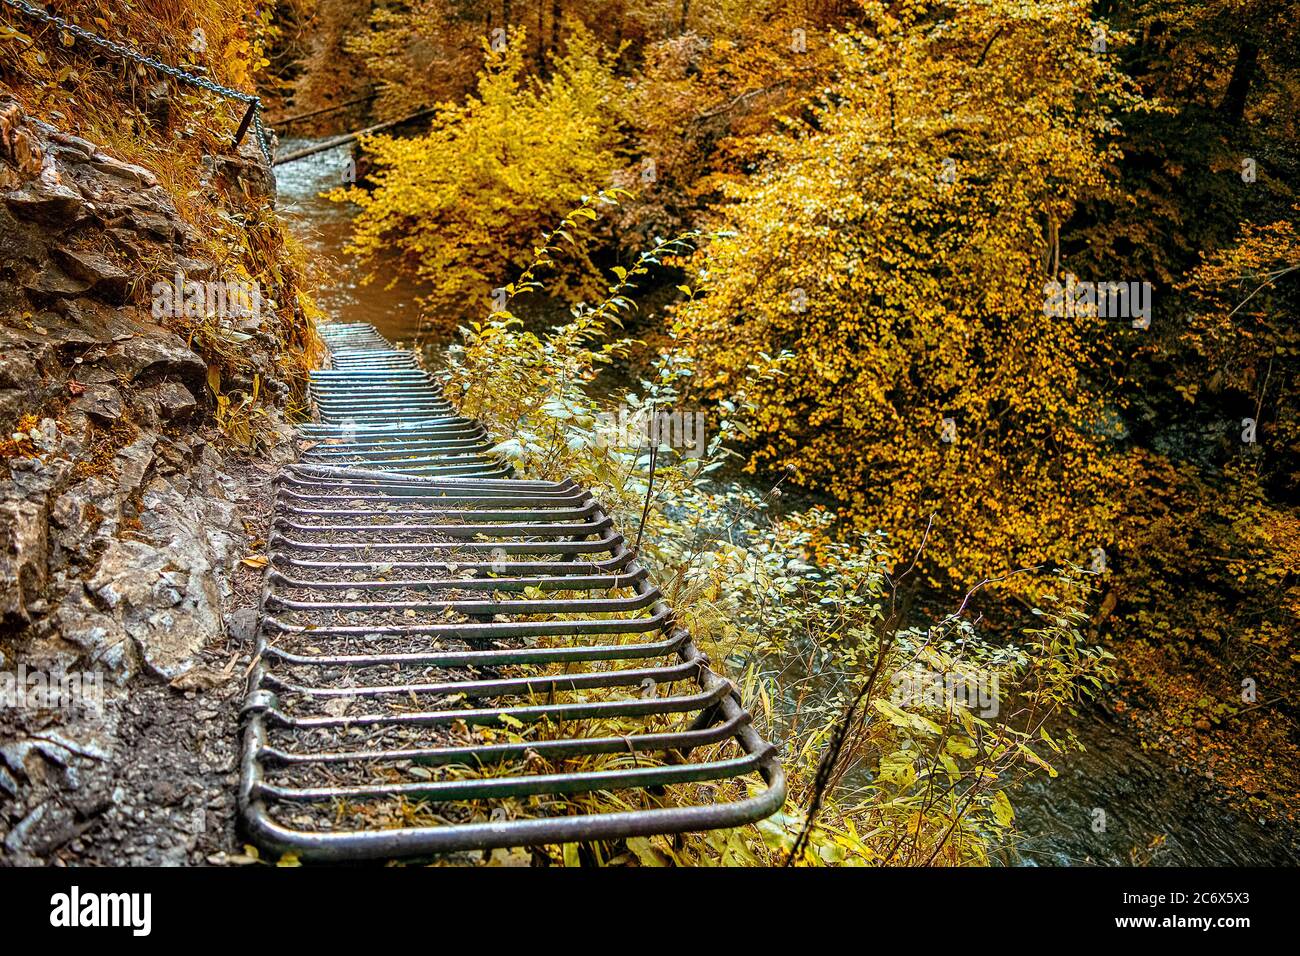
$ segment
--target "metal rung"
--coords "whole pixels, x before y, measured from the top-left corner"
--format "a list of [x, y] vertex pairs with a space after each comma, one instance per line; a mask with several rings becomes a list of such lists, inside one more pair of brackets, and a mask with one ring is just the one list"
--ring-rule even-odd
[[[577, 483], [515, 480], [479, 422], [458, 416], [413, 355], [392, 349], [369, 324], [330, 324], [320, 328], [334, 367], [313, 373], [309, 390], [321, 421], [300, 428], [304, 460], [277, 475], [256, 654], [246, 699], [240, 802], [243, 823], [260, 846], [310, 859], [342, 860], [618, 838], [740, 825], [769, 815], [782, 805], [786, 787], [774, 749], [756, 734], [732, 684], [714, 674], [597, 500]], [[713, 783], [742, 780], [747, 796], [722, 800]], [[595, 793], [611, 794], [616, 811], [590, 812]]]

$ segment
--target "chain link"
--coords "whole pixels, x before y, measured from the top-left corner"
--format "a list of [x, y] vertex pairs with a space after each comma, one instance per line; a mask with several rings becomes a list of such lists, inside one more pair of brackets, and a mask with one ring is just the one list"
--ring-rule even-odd
[[223, 97], [245, 103], [253, 112], [253, 125], [257, 143], [268, 165], [272, 163], [269, 139], [261, 119], [261, 102], [259, 97], [224, 86], [204, 77], [192, 74], [148, 56], [117, 42], [97, 35], [55, 14], [22, 0], [0, 0], [5, 5], [43, 22], [53, 25], [61, 31], [90, 43], [122, 58], [150, 68], [179, 81], [190, 84]]

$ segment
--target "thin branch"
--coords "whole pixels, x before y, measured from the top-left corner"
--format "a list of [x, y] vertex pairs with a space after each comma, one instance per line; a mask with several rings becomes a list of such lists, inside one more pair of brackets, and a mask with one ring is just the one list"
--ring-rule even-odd
[[1268, 279], [1255, 288], [1251, 293], [1228, 314], [1228, 318], [1230, 318], [1243, 307], [1259, 292], [1276, 281], [1280, 277], [1300, 268], [1300, 264], [1296, 264], [1270, 274]]
[[[876, 658], [871, 671], [835, 726], [826, 750], [821, 757], [814, 780], [814, 790], [802, 828], [782, 866], [789, 867], [801, 856], [806, 848], [825, 796], [828, 791], [850, 730], [856, 721], [858, 711], [864, 699], [869, 697], [877, 681], [894, 643], [897, 582], [893, 582], [891, 592], [891, 614], [883, 627]], [[933, 513], [928, 520], [925, 534], [909, 568], [897, 579], [900, 583], [917, 565], [928, 538], [935, 517]]]

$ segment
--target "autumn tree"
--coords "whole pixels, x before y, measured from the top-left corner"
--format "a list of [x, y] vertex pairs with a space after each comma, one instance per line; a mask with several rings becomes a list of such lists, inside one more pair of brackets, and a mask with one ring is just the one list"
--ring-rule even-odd
[[[1118, 518], [1099, 624], [1120, 647], [1142, 700], [1159, 702], [1161, 726], [1185, 729], [1178, 745], [1212, 753], [1195, 728], [1231, 729], [1234, 738], [1211, 758], [1216, 778], [1226, 783], [1254, 776], [1280, 793], [1296, 790], [1279, 768], [1294, 766], [1294, 721], [1300, 712], [1281, 689], [1295, 685], [1297, 617], [1296, 457], [1300, 456], [1300, 398], [1295, 377], [1297, 288], [1296, 184], [1300, 169], [1297, 104], [1300, 87], [1300, 5], [1293, 0], [1140, 0], [1106, 7], [1107, 27], [1128, 32], [1134, 42], [1108, 45], [1106, 52], [1160, 108], [1126, 118], [1120, 132], [1117, 190], [1083, 205], [1062, 245], [1063, 262], [1081, 274], [1140, 277], [1154, 283], [1158, 305], [1148, 329], [1130, 332], [1109, 374], [1124, 417], [1132, 480]], [[1250, 769], [1223, 765], [1228, 754], [1273, 754]], [[1257, 687], [1259, 706], [1242, 702], [1242, 681]]]
[[709, 207], [722, 199], [722, 184], [745, 180], [763, 155], [763, 137], [775, 131], [783, 120], [800, 114], [809, 97], [836, 68], [832, 28], [848, 24], [857, 4], [761, 2], [750, 2], [743, 13], [730, 1], [686, 4], [688, 30], [645, 45], [629, 114], [640, 159], [624, 184], [636, 191], [640, 201], [621, 210], [618, 239], [625, 250], [639, 249], [655, 235], [668, 235], [699, 225]]
[[794, 465], [806, 486], [831, 493], [855, 516], [896, 532], [903, 551], [913, 549], [931, 511], [939, 513], [927, 553], [956, 579], [967, 580], [1047, 558], [1082, 560], [1105, 541], [1121, 475], [1108, 444], [1114, 428], [1103, 388], [1089, 377], [1116, 333], [1118, 321], [1082, 311], [1046, 316], [1043, 284], [1052, 275], [1056, 233], [1083, 197], [1106, 189], [1112, 111], [1141, 105], [1106, 59], [1094, 53], [1086, 3], [992, 2], [868, 4], [869, 27], [841, 37], [837, 79], [804, 122], [770, 144], [772, 160], [753, 180], [731, 186], [723, 224], [728, 232], [696, 263], [709, 289], [682, 307], [677, 320], [702, 361], [699, 386], [705, 394], [723, 394], [756, 352], [794, 351], [784, 379], [758, 395], [761, 432], [752, 456], [755, 465]]
[[[368, 28], [356, 31], [344, 40], [345, 51], [356, 61], [376, 91], [375, 115], [382, 119], [395, 119], [448, 99], [458, 100], [474, 87], [476, 77], [484, 62], [484, 41], [492, 42], [492, 11], [499, 3], [452, 3], [447, 0], [416, 0], [398, 7], [378, 6], [369, 14]], [[508, 32], [497, 35], [503, 41]]]
[[[280, 10], [280, 22], [293, 21], [293, 28], [285, 32], [277, 60], [288, 61], [288, 70], [293, 72], [291, 87], [294, 109], [285, 111], [295, 113], [337, 106], [366, 94], [372, 82], [362, 62], [348, 53], [347, 47], [352, 38], [365, 33], [372, 5], [351, 0], [300, 0]], [[299, 135], [313, 129], [312, 125], [302, 124], [290, 131]], [[324, 122], [333, 123], [338, 117], [330, 113]]]
[[[476, 94], [460, 105], [446, 104], [426, 134], [412, 138], [370, 137], [363, 142], [376, 164], [373, 189], [350, 188], [336, 194], [360, 206], [350, 250], [373, 263], [381, 250], [397, 249], [401, 265], [430, 288], [426, 302], [431, 312], [452, 322], [488, 303], [492, 289], [503, 285], [533, 259], [534, 238], [583, 196], [609, 182], [620, 159], [621, 138], [615, 112], [614, 52], [604, 49], [576, 23], [550, 77], [545, 82], [524, 75], [524, 37], [498, 48], [488, 47]], [[601, 288], [585, 252], [572, 245], [573, 263], [552, 291], [574, 300]]]
[[[747, 0], [651, 0], [631, 5], [622, 0], [409, 0], [396, 4], [350, 0], [292, 0], [305, 9], [294, 17], [305, 25], [286, 44], [298, 52], [299, 73], [294, 82], [297, 107], [305, 110], [347, 100], [373, 90], [372, 115], [379, 120], [395, 119], [440, 102], [459, 101], [474, 90], [477, 73], [484, 64], [483, 44], [518, 43], [528, 72], [547, 77], [572, 22], [612, 49], [626, 44], [636, 58], [652, 44], [694, 28], [712, 32], [749, 22], [757, 11]], [[814, 8], [836, 4], [812, 1], [795, 6]], [[760, 7], [782, 6], [772, 0], [764, 0]]]
[[[1276, 721], [1281, 713], [1295, 719], [1298, 709], [1288, 694], [1300, 670], [1300, 510], [1295, 503], [1300, 481], [1300, 334], [1293, 319], [1300, 304], [1300, 234], [1295, 223], [1297, 208], [1288, 219], [1260, 225], [1244, 224], [1234, 243], [1207, 251], [1179, 286], [1187, 307], [1170, 318], [1168, 335], [1150, 346], [1144, 364], [1168, 369], [1168, 387], [1177, 403], [1152, 441], [1137, 457], [1141, 487], [1129, 500], [1117, 525], [1123, 572], [1111, 585], [1114, 616], [1108, 623], [1121, 638], [1144, 649], [1133, 676], [1156, 692], [1168, 724], [1207, 728], [1224, 724], [1254, 736], [1252, 744], [1215, 755], [1217, 772], [1229, 784], [1255, 774], [1279, 792], [1294, 792], [1298, 765], [1293, 733]], [[1249, 753], [1277, 757], [1276, 768], [1244, 767]], [[1237, 717], [1246, 712], [1253, 718], [1249, 730]], [[1276, 711], [1265, 714], [1253, 705], [1265, 703]], [[1170, 695], [1170, 686], [1187, 691]]]
[[[1293, 201], [1300, 170], [1300, 106], [1300, 4], [1294, 0], [1138, 0], [1132, 3], [1108, 5], [1106, 20], [1097, 24], [1097, 45], [1161, 108], [1127, 118], [1120, 131], [1121, 161], [1117, 166], [1119, 191], [1085, 205], [1065, 255], [1081, 271], [1104, 269], [1147, 277], [1165, 292], [1174, 291], [1204, 251], [1232, 243], [1242, 221], [1269, 222], [1284, 214]], [[1123, 30], [1133, 38], [1130, 43], [1116, 43], [1111, 33]]]

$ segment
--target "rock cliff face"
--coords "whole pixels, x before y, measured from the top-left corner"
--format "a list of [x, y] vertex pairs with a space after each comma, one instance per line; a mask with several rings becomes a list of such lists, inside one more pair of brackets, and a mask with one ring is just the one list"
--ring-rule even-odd
[[[151, 308], [150, 278], [178, 274], [191, 281], [214, 278], [214, 265], [153, 174], [23, 114], [15, 100], [0, 98], [0, 674], [78, 675], [103, 682], [104, 711], [73, 704], [47, 708], [0, 700], [0, 859], [29, 861], [65, 851], [107, 816], [130, 812], [131, 794], [118, 792], [129, 774], [123, 751], [151, 735], [141, 724], [140, 700], [153, 694], [155, 711], [180, 703], [188, 711], [210, 710], [195, 696], [232, 683], [232, 674], [210, 666], [216, 651], [229, 658], [231, 614], [238, 602], [231, 572], [249, 542], [248, 510], [265, 475], [221, 453], [207, 362]], [[273, 362], [279, 344], [254, 315], [231, 325], [227, 332], [252, 356], [262, 389], [283, 394]], [[246, 195], [271, 188], [270, 172], [247, 154], [212, 162], [211, 174]], [[181, 839], [125, 852], [120, 862], [185, 862], [198, 844], [189, 821]], [[196, 751], [191, 728], [156, 746]], [[212, 774], [235, 760], [232, 752], [213, 758]], [[172, 762], [154, 753], [160, 775], [175, 773]], [[192, 795], [197, 810], [212, 798], [197, 788]], [[141, 797], [140, 804], [175, 808], [180, 804]], [[148, 765], [150, 755], [136, 751], [131, 759]]]

